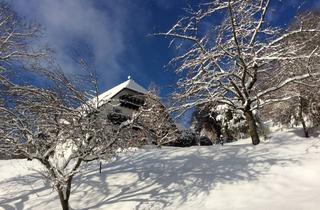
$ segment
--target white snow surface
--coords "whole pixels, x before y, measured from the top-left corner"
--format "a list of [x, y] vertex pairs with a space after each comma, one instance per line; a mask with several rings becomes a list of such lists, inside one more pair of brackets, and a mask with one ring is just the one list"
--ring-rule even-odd
[[[306, 139], [301, 137], [301, 133], [296, 130], [278, 131], [272, 135], [271, 139], [253, 147], [248, 139], [229, 144], [206, 147], [174, 148], [170, 147], [143, 149], [124, 154], [111, 163], [104, 164], [102, 173], [98, 174], [98, 163], [92, 163], [85, 166], [81, 175], [74, 180], [70, 202], [72, 209], [145, 210], [149, 209], [186, 210], [270, 210], [318, 210], [320, 205], [320, 137], [314, 137]], [[15, 209], [60, 209], [60, 204], [56, 192], [51, 189], [49, 185], [42, 180], [39, 174], [29, 169], [41, 167], [36, 161], [16, 160], [0, 160], [0, 209], [10, 210]]]

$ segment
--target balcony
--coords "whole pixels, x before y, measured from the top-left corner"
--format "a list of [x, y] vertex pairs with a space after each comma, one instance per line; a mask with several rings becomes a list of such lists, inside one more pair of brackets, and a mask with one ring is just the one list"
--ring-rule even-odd
[[123, 95], [119, 97], [120, 101], [120, 106], [126, 107], [130, 109], [136, 110], [140, 109], [138, 108], [144, 104], [144, 100], [140, 98], [135, 97], [131, 95], [127, 94], [128, 95]]

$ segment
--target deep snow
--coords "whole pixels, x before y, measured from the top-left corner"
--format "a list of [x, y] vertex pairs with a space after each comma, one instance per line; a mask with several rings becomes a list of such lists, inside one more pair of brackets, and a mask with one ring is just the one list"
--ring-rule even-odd
[[[147, 149], [137, 151], [126, 154], [109, 164], [104, 164], [103, 173], [98, 174], [98, 163], [91, 163], [85, 166], [84, 172], [74, 180], [70, 204], [73, 209], [112, 209], [116, 210], [149, 209], [174, 209], [228, 210], [240, 209], [247, 210], [284, 210], [318, 210], [320, 205], [320, 138], [313, 137], [308, 139], [302, 138], [297, 130], [289, 130], [281, 132], [276, 132], [268, 142], [263, 142], [257, 146], [252, 146], [249, 140], [243, 140], [222, 146], [218, 145], [207, 147]], [[29, 168], [40, 168], [36, 161], [16, 160], [1, 160], [0, 165], [0, 209], [60, 209], [60, 204], [56, 193], [41, 178], [39, 174]]]

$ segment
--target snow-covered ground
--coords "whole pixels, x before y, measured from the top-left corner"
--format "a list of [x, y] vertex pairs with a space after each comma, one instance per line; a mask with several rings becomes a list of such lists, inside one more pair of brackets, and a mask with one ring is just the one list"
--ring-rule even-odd
[[[320, 205], [320, 138], [312, 138], [306, 139], [299, 137], [300, 133], [295, 130], [274, 133], [268, 142], [263, 142], [257, 146], [252, 146], [248, 140], [243, 140], [223, 146], [180, 148], [147, 149], [124, 155], [112, 163], [104, 165], [102, 174], [98, 174], [98, 166], [95, 162], [87, 165], [83, 174], [74, 181], [70, 203], [73, 209], [110, 209], [118, 210], [167, 209], [174, 210], [178, 209], [225, 210], [239, 210], [270, 210], [318, 210]], [[56, 194], [40, 177], [40, 175], [29, 169], [38, 166], [37, 161], [13, 160], [1, 160], [0, 165], [0, 209], [60, 209], [60, 204]]]

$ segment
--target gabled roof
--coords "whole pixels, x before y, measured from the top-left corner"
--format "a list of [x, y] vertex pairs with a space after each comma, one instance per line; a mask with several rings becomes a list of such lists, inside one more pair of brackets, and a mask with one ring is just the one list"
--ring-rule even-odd
[[137, 92], [143, 94], [147, 94], [148, 92], [145, 88], [136, 83], [134, 80], [129, 77], [128, 76], [128, 80], [120, 84], [105, 92], [99, 95], [98, 98], [99, 103], [98, 107], [106, 103], [107, 102], [115, 96], [124, 89], [129, 89]]

